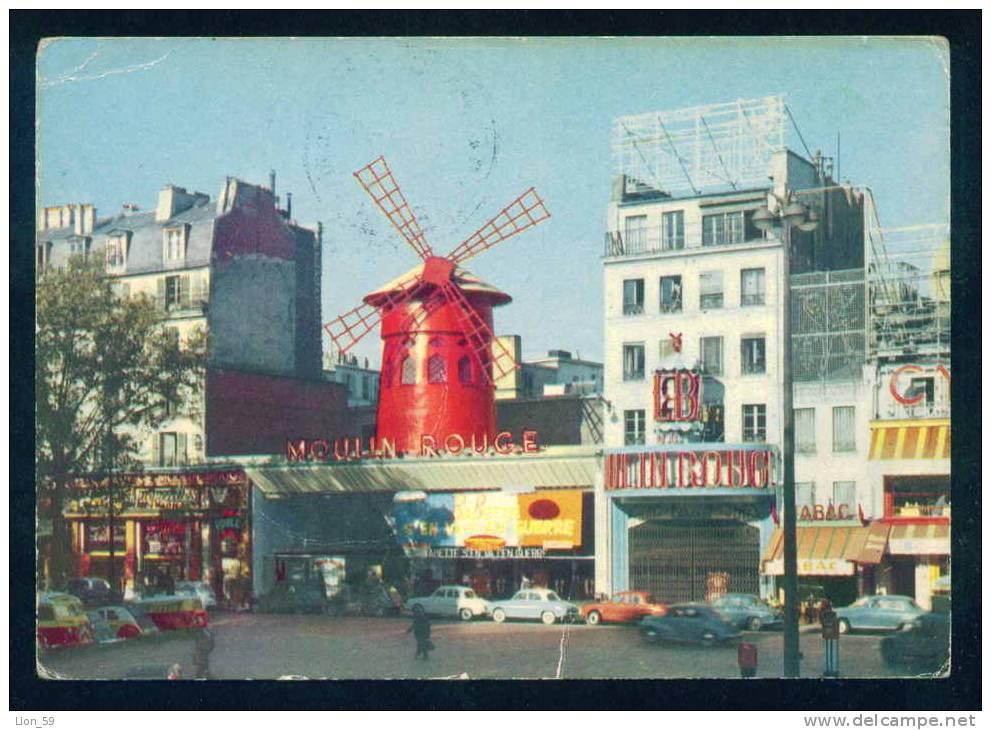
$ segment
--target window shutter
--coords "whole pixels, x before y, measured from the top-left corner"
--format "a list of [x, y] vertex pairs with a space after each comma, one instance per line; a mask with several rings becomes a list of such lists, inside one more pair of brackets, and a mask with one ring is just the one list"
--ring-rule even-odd
[[157, 280], [157, 294], [156, 303], [159, 309], [163, 311], [166, 307], [166, 281], [165, 277], [159, 277]]
[[177, 434], [177, 443], [176, 464], [184, 464], [188, 463], [187, 448], [187, 435], [181, 432]]
[[190, 306], [190, 275], [186, 274], [181, 276], [178, 281], [179, 287], [179, 306], [183, 309], [188, 309]]
[[161, 461], [160, 442], [160, 436], [157, 432], [151, 435], [151, 462], [153, 466], [159, 466]]

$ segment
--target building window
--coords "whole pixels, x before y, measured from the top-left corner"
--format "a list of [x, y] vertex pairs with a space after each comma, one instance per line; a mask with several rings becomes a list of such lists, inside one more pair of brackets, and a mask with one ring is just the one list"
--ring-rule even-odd
[[910, 387], [904, 395], [904, 397], [909, 399], [917, 397], [921, 395], [924, 396], [924, 405], [931, 407], [934, 403], [935, 394], [933, 377], [913, 377], [910, 382]]
[[362, 397], [365, 401], [370, 399], [371, 383], [371, 377], [368, 375], [362, 375]]
[[623, 315], [638, 315], [643, 313], [644, 297], [644, 279], [632, 279], [623, 281]]
[[794, 409], [795, 435], [796, 453], [813, 454], [816, 452], [815, 434], [815, 408]]
[[459, 382], [463, 385], [468, 385], [472, 383], [471, 370], [471, 364], [468, 356], [462, 356], [458, 362], [458, 374]]
[[626, 248], [626, 253], [634, 253], [646, 251], [647, 247], [647, 215], [628, 216], [624, 222], [624, 229]]
[[660, 313], [669, 313], [680, 312], [682, 309], [682, 296], [681, 275], [667, 276], [660, 278]]
[[856, 514], [856, 481], [837, 481], [833, 483], [833, 503], [835, 507], [845, 505], [850, 515]]
[[412, 356], [407, 355], [402, 359], [401, 366], [401, 385], [411, 385], [416, 383], [416, 368], [414, 360]]
[[158, 465], [164, 467], [168, 467], [182, 465], [187, 463], [186, 434], [173, 432], [163, 432], [158, 435], [159, 452]]
[[704, 310], [709, 309], [717, 309], [723, 307], [723, 276], [721, 271], [716, 271], [712, 272], [704, 272], [700, 274], [699, 282], [700, 288], [700, 308]]
[[189, 303], [189, 295], [188, 276], [176, 276], [167, 276], [160, 280], [161, 296], [166, 310], [178, 309], [188, 307]]
[[741, 243], [744, 239], [744, 217], [741, 211], [702, 216], [702, 224], [703, 246], [714, 246]]
[[765, 271], [762, 267], [753, 269], [745, 269], [741, 270], [741, 306], [761, 306], [765, 304]]
[[184, 261], [186, 257], [186, 230], [185, 226], [165, 228], [163, 234], [163, 258], [166, 263]]
[[684, 212], [680, 210], [662, 213], [662, 250], [679, 250], [684, 248]]
[[52, 241], [47, 241], [36, 246], [36, 257], [37, 271], [42, 272], [49, 264], [51, 257], [51, 252], [53, 245]]
[[111, 273], [123, 271], [125, 266], [126, 254], [126, 237], [122, 235], [110, 237], [106, 242], [105, 255], [106, 270]]
[[724, 442], [725, 432], [724, 419], [725, 409], [723, 403], [705, 403], [702, 408], [703, 431], [702, 438], [703, 442], [708, 443]]
[[885, 498], [884, 517], [889, 518], [951, 518], [951, 501], [949, 476], [902, 476], [900, 477], [885, 477]]
[[441, 355], [433, 355], [428, 359], [427, 368], [428, 383], [433, 384], [447, 383], [446, 364]]
[[646, 422], [644, 410], [626, 410], [624, 413], [624, 445], [643, 445], [645, 442], [645, 424]]
[[745, 442], [762, 442], [766, 441], [766, 404], [748, 404], [743, 406], [743, 421], [742, 440]]
[[624, 381], [644, 380], [645, 365], [644, 344], [623, 344], [623, 377]]
[[856, 450], [855, 439], [855, 406], [847, 407], [833, 407], [833, 452], [852, 452]]
[[701, 337], [700, 344], [701, 361], [704, 373], [708, 375], [721, 375], [723, 371], [722, 364], [723, 337]]
[[676, 352], [674, 348], [675, 344], [673, 340], [669, 337], [660, 340], [659, 345], [659, 357], [662, 362], [667, 359], [674, 356]]
[[795, 487], [796, 511], [799, 516], [806, 507], [810, 512], [814, 510], [815, 502], [815, 482], [796, 482]]
[[759, 337], [745, 337], [741, 339], [741, 370], [742, 374], [762, 374], [766, 372], [766, 365], [765, 338], [761, 336]]

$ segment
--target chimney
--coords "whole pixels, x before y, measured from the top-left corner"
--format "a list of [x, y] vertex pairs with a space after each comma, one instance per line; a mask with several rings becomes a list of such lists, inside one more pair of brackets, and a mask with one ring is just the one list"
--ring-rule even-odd
[[276, 171], [274, 170], [270, 170], [269, 179], [270, 184], [269, 187], [273, 195], [276, 191]]
[[88, 235], [92, 233], [95, 221], [95, 209], [93, 205], [89, 204], [80, 204], [75, 206], [74, 216], [73, 217], [74, 231], [76, 235]]
[[291, 221], [292, 217], [292, 193], [287, 191], [286, 196], [287, 200], [286, 207], [286, 216], [287, 220]]
[[203, 198], [209, 200], [208, 196], [198, 193], [191, 195], [184, 188], [168, 184], [159, 193], [155, 217], [156, 222], [164, 222], [176, 215], [188, 209]]

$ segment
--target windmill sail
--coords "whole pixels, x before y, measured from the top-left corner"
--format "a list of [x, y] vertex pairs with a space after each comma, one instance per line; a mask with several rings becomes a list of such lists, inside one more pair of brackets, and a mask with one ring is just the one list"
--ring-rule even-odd
[[433, 252], [419, 223], [412, 211], [383, 156], [382, 155], [353, 174], [375, 203], [382, 211], [399, 233], [422, 259], [426, 260]]
[[538, 193], [531, 187], [465, 240], [449, 254], [448, 259], [456, 264], [462, 262], [531, 227], [549, 218], [550, 215]]

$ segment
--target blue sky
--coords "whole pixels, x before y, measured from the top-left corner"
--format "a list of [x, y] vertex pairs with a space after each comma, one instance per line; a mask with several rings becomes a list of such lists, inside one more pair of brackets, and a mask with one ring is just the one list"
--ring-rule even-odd
[[[93, 202], [101, 216], [118, 212], [125, 201], [151, 209], [161, 185], [172, 183], [215, 196], [227, 174], [263, 184], [275, 168], [279, 193], [293, 192], [293, 217], [306, 226], [324, 222], [323, 320], [358, 304], [360, 297], [418, 262], [367, 198], [350, 173], [384, 153], [438, 253], [446, 253], [531, 184], [542, 194], [553, 218], [470, 261], [468, 269], [513, 295], [514, 302], [495, 311], [497, 332], [522, 334], [526, 357], [561, 347], [595, 360], [602, 357], [601, 253], [610, 183], [610, 128], [613, 117], [783, 93], [809, 147], [834, 155], [838, 131], [842, 139], [842, 178], [873, 189], [884, 227], [949, 221], [949, 59], [944, 45], [932, 39], [403, 39], [203, 40], [174, 39], [60, 40], [46, 45], [39, 55], [38, 120], [40, 203]], [[378, 361], [378, 336], [368, 335], [355, 352]]]

